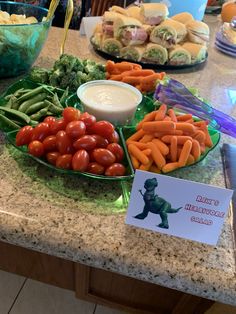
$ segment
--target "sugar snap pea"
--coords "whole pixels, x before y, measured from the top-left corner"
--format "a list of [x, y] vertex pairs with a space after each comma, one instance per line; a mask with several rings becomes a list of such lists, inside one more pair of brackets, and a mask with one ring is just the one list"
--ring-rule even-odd
[[4, 99], [6, 100], [10, 100], [13, 95], [14, 94], [9, 94], [5, 96]]
[[57, 106], [62, 108], [63, 110], [63, 106], [62, 106], [58, 97], [57, 93], [56, 92], [52, 98], [52, 100], [53, 104]]
[[8, 131], [10, 127], [10, 129], [19, 129], [20, 127], [20, 126], [11, 120], [9, 119], [5, 116], [0, 113], [0, 125], [1, 127], [4, 131]]
[[31, 114], [29, 115], [33, 114], [42, 109], [45, 108], [45, 103], [46, 102], [43, 101], [35, 103], [28, 108], [25, 112], [27, 114]]
[[28, 124], [30, 121], [30, 117], [24, 113], [21, 112], [17, 110], [11, 108], [1, 107], [0, 106], [0, 111], [3, 111], [6, 115], [9, 114], [14, 117], [17, 121], [18, 119], [22, 120]]
[[42, 109], [36, 113], [31, 115], [30, 117], [31, 121], [34, 120], [34, 121], [38, 121], [47, 114], [48, 108], [46, 107]]
[[63, 109], [63, 107], [59, 107], [57, 106], [51, 102], [47, 100], [44, 101], [47, 106], [48, 106], [48, 110], [52, 112], [52, 113], [56, 115], [60, 115], [62, 113]]
[[40, 86], [24, 94], [17, 99], [19, 100], [17, 101], [22, 102], [26, 100], [30, 99], [35, 96], [43, 92], [44, 90], [44, 86]]
[[20, 104], [19, 103], [16, 97], [13, 95], [11, 98], [11, 108], [17, 110]]
[[60, 99], [60, 102], [63, 106], [65, 103], [66, 99], [68, 96], [69, 92], [69, 88], [67, 87], [65, 91], [63, 93]]
[[[21, 104], [18, 109], [18, 110], [22, 112], [26, 112], [30, 106], [34, 104], [44, 100], [47, 96], [47, 94], [45, 93], [41, 93], [27, 100], [22, 103]], [[19, 99], [18, 100], [19, 102]]]

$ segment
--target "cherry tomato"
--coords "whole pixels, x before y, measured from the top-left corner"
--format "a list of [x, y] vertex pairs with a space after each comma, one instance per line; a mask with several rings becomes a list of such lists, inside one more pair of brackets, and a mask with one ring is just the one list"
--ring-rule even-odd
[[28, 145], [30, 142], [32, 137], [33, 131], [33, 127], [31, 126], [23, 126], [18, 132], [16, 136], [16, 144], [17, 146]]
[[53, 152], [51, 152], [47, 153], [46, 158], [49, 163], [55, 166], [56, 165], [56, 161], [61, 154], [59, 152], [55, 151]]
[[42, 121], [49, 124], [50, 127], [56, 120], [56, 118], [52, 116], [48, 116]]
[[124, 157], [124, 153], [123, 149], [119, 144], [115, 143], [110, 143], [107, 147], [108, 150], [112, 152], [115, 156], [116, 158], [116, 162], [118, 162], [122, 161], [123, 157]]
[[102, 136], [106, 138], [108, 138], [114, 131], [114, 127], [110, 122], [106, 121], [99, 121], [92, 125], [93, 126], [89, 129], [94, 133]]
[[86, 127], [84, 123], [85, 122], [79, 121], [72, 121], [68, 123], [66, 127], [66, 131], [67, 135], [74, 139], [83, 136], [86, 132]]
[[110, 151], [107, 149], [101, 148], [97, 148], [93, 150], [93, 155], [96, 161], [97, 162], [103, 166], [107, 167], [114, 163], [116, 159], [115, 155]]
[[39, 141], [38, 140], [34, 140], [33, 142], [32, 140], [28, 146], [28, 150], [29, 154], [30, 154], [36, 157], [40, 157], [43, 156], [44, 152], [44, 148], [43, 144]]
[[72, 161], [72, 166], [73, 170], [78, 171], [82, 171], [80, 172], [86, 171], [87, 168], [89, 163], [89, 155], [87, 151], [82, 149], [82, 150], [77, 151], [73, 156]]
[[96, 117], [92, 115], [87, 112], [85, 112], [81, 114], [80, 117], [80, 121], [83, 121], [86, 126], [86, 128], [90, 128], [92, 125], [96, 123]]
[[64, 109], [62, 114], [64, 119], [66, 122], [67, 123], [72, 122], [70, 121], [75, 121], [79, 120], [80, 116], [80, 111], [77, 109], [72, 107], [68, 107]]
[[60, 131], [63, 130], [65, 130], [66, 126], [66, 123], [64, 119], [62, 118], [63, 119], [59, 119], [55, 121], [50, 124], [50, 134], [55, 135]]
[[88, 151], [89, 150], [93, 150], [96, 146], [96, 141], [94, 137], [90, 135], [84, 135], [74, 142], [73, 145], [76, 150], [84, 149]]
[[90, 162], [88, 165], [87, 169], [86, 171], [93, 174], [102, 175], [104, 173], [105, 169], [104, 167], [96, 162]]
[[56, 161], [56, 167], [64, 169], [71, 169], [72, 157], [72, 155], [70, 154], [65, 154], [60, 156], [59, 156]]
[[95, 134], [90, 135], [94, 138], [95, 138], [96, 142], [96, 147], [99, 148], [106, 148], [109, 143], [108, 140], [101, 136], [96, 134]]
[[110, 144], [111, 143], [119, 143], [119, 135], [115, 129], [112, 134], [108, 137], [107, 138]]
[[66, 132], [61, 130], [56, 135], [56, 143], [58, 151], [62, 154], [68, 154], [73, 153], [73, 148], [72, 141], [68, 135], [67, 136]]
[[123, 176], [125, 173], [125, 169], [124, 165], [123, 165], [119, 163], [115, 163], [111, 165], [106, 169], [105, 174], [107, 176]]
[[56, 151], [57, 147], [56, 141], [57, 143], [56, 136], [54, 135], [50, 135], [46, 137], [43, 141], [44, 150], [49, 152], [50, 151]]
[[34, 140], [43, 141], [50, 133], [50, 128], [48, 124], [44, 122], [39, 123], [35, 128], [34, 128], [31, 140], [34, 141]]

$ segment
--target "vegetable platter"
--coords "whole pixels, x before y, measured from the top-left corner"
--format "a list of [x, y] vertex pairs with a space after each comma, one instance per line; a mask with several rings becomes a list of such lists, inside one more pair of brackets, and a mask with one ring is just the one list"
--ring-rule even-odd
[[[136, 169], [146, 170], [159, 173], [168, 173], [182, 167], [190, 166], [204, 159], [213, 148], [219, 143], [220, 133], [209, 126], [207, 121], [200, 121], [193, 115], [173, 109], [153, 99], [153, 93], [158, 82], [165, 82], [166, 76], [164, 72], [156, 73], [152, 70], [145, 70], [135, 63], [126, 62], [116, 63], [109, 61], [101, 69], [106, 78], [131, 84], [143, 92], [143, 100], [137, 108], [134, 117], [129, 125], [116, 127], [108, 121], [97, 121], [96, 117], [84, 111], [83, 106], [69, 84], [65, 90], [59, 88], [62, 82], [71, 71], [77, 74], [78, 64], [88, 67], [85, 73], [87, 81], [92, 79], [94, 67], [98, 69], [95, 62], [85, 62], [63, 55], [54, 65], [51, 71], [35, 67], [26, 79], [19, 81], [10, 87], [0, 98], [0, 127], [5, 133], [9, 141], [23, 153], [50, 168], [62, 173], [86, 176], [90, 178], [117, 181], [132, 180]], [[83, 72], [79, 71], [80, 80]], [[33, 79], [42, 82], [38, 83], [32, 81]], [[52, 81], [55, 86], [48, 85]]]

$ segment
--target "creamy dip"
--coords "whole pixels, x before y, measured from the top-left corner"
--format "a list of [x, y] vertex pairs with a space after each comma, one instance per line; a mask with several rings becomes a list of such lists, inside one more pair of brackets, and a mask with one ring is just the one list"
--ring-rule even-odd
[[133, 117], [137, 107], [142, 99], [142, 94], [135, 88], [127, 84], [122, 83], [113, 81], [96, 81], [96, 83], [94, 82], [87, 83], [80, 87], [78, 91], [78, 95], [84, 106], [85, 110], [92, 114], [96, 116], [97, 120], [107, 120], [117, 125], [124, 125], [128, 123]]
[[102, 84], [104, 85], [94, 85], [88, 86], [84, 91], [82, 98], [89, 102], [91, 107], [95, 105], [96, 109], [98, 105], [101, 106], [103, 110], [107, 110], [111, 112], [115, 111], [119, 111], [125, 109], [132, 108], [137, 105], [139, 101], [139, 97], [132, 91], [128, 89], [121, 86]]

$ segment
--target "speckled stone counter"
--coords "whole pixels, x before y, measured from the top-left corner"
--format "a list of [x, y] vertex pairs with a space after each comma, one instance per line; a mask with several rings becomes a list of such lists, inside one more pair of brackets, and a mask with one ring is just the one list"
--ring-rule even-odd
[[[123, 188], [129, 188], [123, 186], [90, 180], [79, 177], [68, 177], [56, 174], [31, 160], [24, 157], [10, 145], [6, 145], [2, 136], [0, 142], [0, 240], [45, 253], [111, 271], [185, 292], [236, 306], [236, 290], [235, 261], [230, 214], [225, 223], [220, 238], [216, 247], [206, 245], [140, 229], [125, 225], [125, 211], [128, 204], [120, 202], [120, 196]], [[214, 49], [213, 44], [214, 33], [219, 23], [214, 16], [206, 19], [212, 29], [209, 57], [205, 67], [196, 72], [192, 71], [187, 73], [170, 73], [171, 76], [188, 85], [199, 88], [202, 96], [209, 99], [215, 106], [227, 113], [235, 116], [234, 106], [236, 102], [236, 60], [222, 54]], [[221, 142], [205, 161], [195, 166], [177, 172], [175, 176], [218, 186], [224, 187], [224, 181], [222, 165], [220, 154], [220, 148], [223, 142], [236, 142], [226, 136], [222, 136]], [[37, 63], [43, 66], [51, 66], [53, 62], [59, 55], [59, 47], [62, 34], [60, 29], [53, 28], [50, 33], [45, 47], [38, 59]], [[85, 58], [89, 57], [101, 60], [88, 46], [85, 38], [81, 38], [77, 31], [70, 31], [65, 52]], [[16, 79], [0, 80], [0, 87], [1, 91]]]

